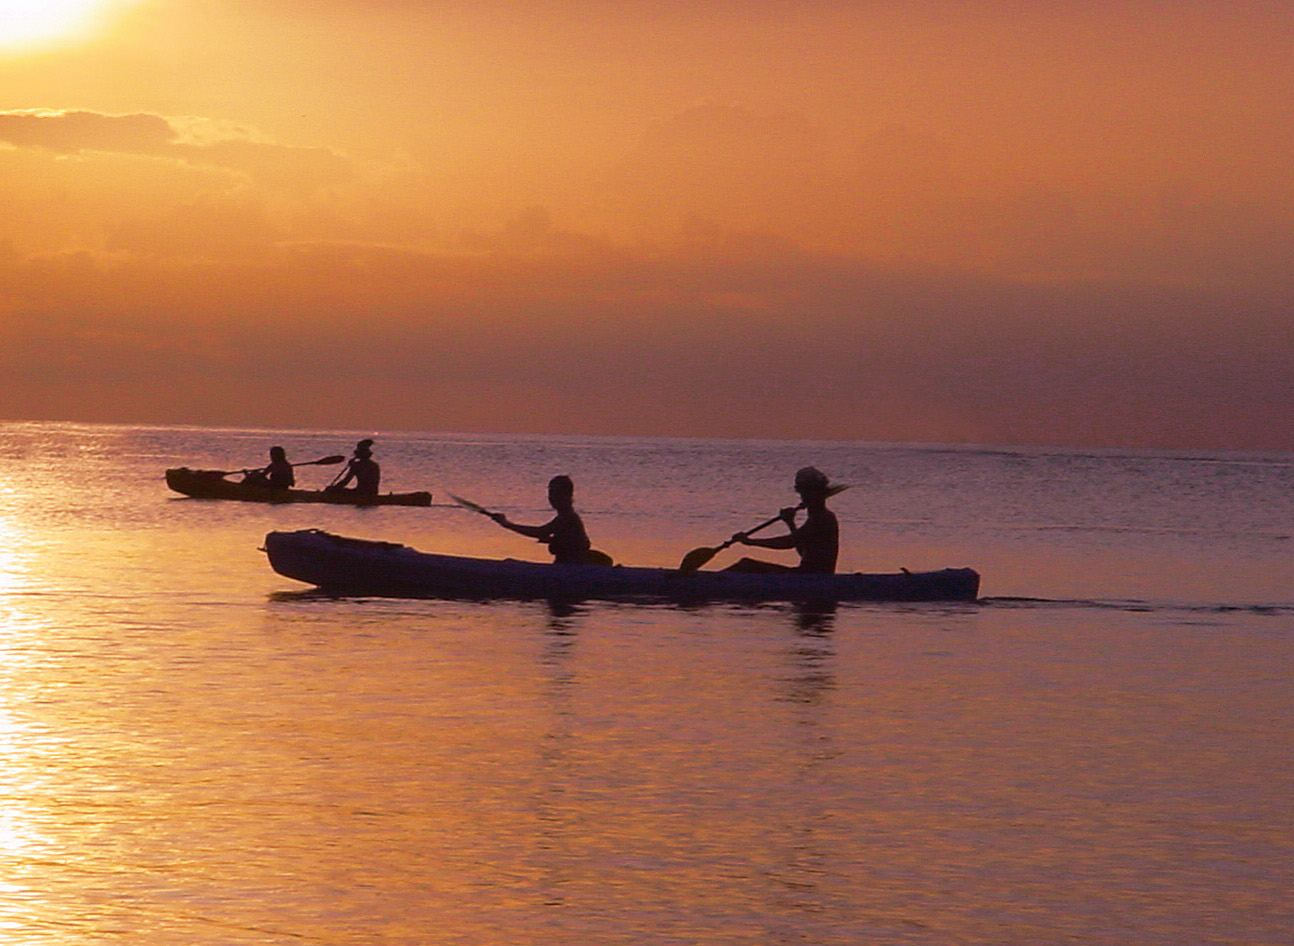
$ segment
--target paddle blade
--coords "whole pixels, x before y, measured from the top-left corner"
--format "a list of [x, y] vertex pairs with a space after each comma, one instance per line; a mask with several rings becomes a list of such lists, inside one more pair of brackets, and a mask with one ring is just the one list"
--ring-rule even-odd
[[470, 510], [486, 516], [490, 516], [490, 511], [484, 507], [476, 503], [458, 496], [451, 493], [450, 496], [456, 503]]
[[335, 465], [344, 462], [346, 458], [342, 455], [331, 455], [302, 465]]
[[683, 558], [677, 570], [684, 573], [694, 572], [710, 562], [718, 552], [719, 548], [703, 547], [698, 547], [687, 553]]

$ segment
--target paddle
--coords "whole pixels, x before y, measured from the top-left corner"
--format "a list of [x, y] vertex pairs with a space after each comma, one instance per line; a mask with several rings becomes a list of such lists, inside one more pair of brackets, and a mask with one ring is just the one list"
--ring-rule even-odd
[[[736, 538], [731, 538], [715, 547], [699, 547], [692, 550], [684, 556], [678, 568], [678, 572], [685, 573], [694, 572], [710, 562], [717, 554], [734, 544]], [[780, 513], [751, 529], [745, 531], [744, 535], [749, 535], [768, 527], [781, 520], [781, 515]], [[827, 488], [827, 496], [831, 497], [849, 488], [849, 484], [837, 484]], [[802, 502], [794, 508], [798, 511], [806, 509], [806, 504]]]
[[492, 519], [495, 514], [483, 506], [471, 501], [453, 494], [449, 494], [454, 501], [460, 505], [468, 509]]
[[[498, 524], [498, 520], [495, 518], [498, 514], [477, 503], [450, 493], [450, 497], [458, 504], [472, 511], [485, 516]], [[603, 565], [610, 566], [614, 564], [613, 558], [606, 553], [591, 548], [587, 553], [588, 559], [588, 564]]]
[[[341, 455], [333, 455], [310, 461], [306, 461], [291, 463], [290, 466], [294, 467], [310, 465], [334, 465], [344, 461], [345, 457]], [[259, 471], [264, 469], [264, 467], [255, 467], [246, 469], [220, 472], [218, 475], [223, 477], [238, 474], [247, 474]]]

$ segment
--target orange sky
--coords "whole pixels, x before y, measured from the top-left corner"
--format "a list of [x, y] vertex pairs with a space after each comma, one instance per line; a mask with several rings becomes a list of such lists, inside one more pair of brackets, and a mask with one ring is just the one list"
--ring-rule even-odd
[[0, 31], [0, 418], [341, 427], [1294, 449], [1294, 3], [1238, 1], [912, 2], [465, 0], [112, 0], [86, 25], [45, 23], [46, 39], [16, 42], [23, 3]]

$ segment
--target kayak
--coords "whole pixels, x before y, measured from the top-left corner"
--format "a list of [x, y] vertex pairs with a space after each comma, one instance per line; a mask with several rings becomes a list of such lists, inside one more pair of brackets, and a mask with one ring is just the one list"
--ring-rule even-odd
[[834, 601], [976, 601], [981, 577], [971, 568], [889, 574], [808, 574], [792, 572], [771, 574], [716, 571], [681, 572], [666, 568], [557, 564], [473, 558], [422, 552], [401, 544], [344, 537], [317, 529], [269, 532], [263, 547], [275, 572], [332, 593], [370, 596], [489, 599], [493, 598], [632, 599], [829, 602]]
[[193, 498], [231, 500], [268, 503], [323, 503], [368, 506], [377, 505], [430, 506], [432, 498], [431, 492], [387, 493], [362, 498], [349, 491], [336, 491], [296, 489], [280, 489], [267, 486], [241, 483], [228, 480], [220, 471], [193, 470], [182, 467], [166, 470], [166, 483], [170, 489]]

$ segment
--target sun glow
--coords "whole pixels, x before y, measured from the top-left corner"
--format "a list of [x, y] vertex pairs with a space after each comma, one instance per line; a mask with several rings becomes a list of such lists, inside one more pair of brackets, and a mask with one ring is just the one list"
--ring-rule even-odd
[[113, 5], [113, 0], [0, 0], [0, 50], [30, 47], [79, 38], [92, 28], [109, 6]]

